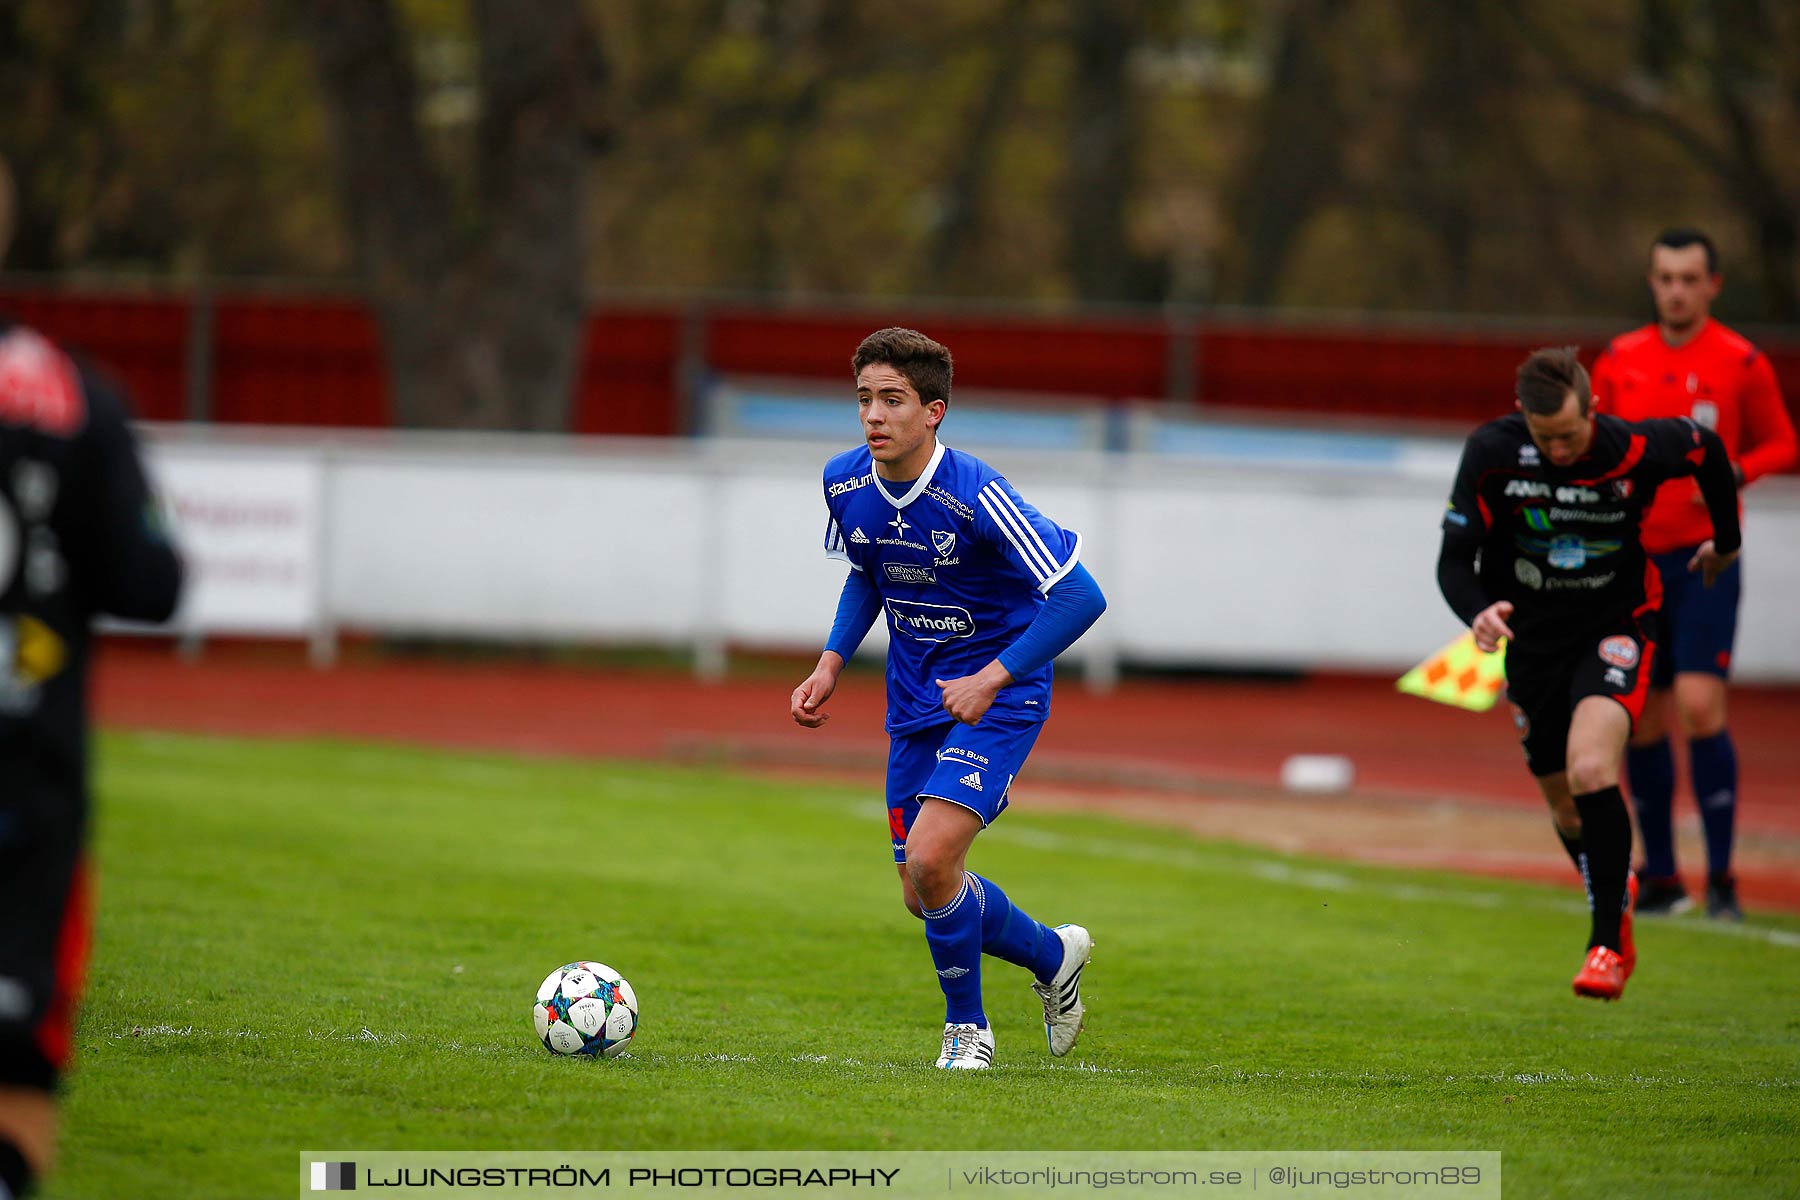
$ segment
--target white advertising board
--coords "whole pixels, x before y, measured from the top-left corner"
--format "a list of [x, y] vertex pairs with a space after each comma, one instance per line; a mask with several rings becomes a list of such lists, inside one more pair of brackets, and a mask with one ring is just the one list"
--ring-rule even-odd
[[230, 455], [182, 446], [155, 446], [150, 451], [150, 469], [187, 564], [189, 578], [175, 627], [193, 632], [259, 635], [309, 635], [321, 622], [324, 468], [317, 454], [270, 455], [236, 448]]
[[[816, 652], [828, 631], [845, 568], [821, 554], [824, 508], [818, 472], [831, 447], [736, 441], [622, 443], [549, 437], [394, 434], [309, 440], [289, 434], [179, 432], [152, 441], [152, 462], [195, 576], [178, 626], [191, 633], [308, 636], [323, 658], [338, 627], [382, 634], [642, 642], [692, 646], [702, 670], [718, 669], [728, 644]], [[1045, 454], [1013, 450], [1001, 459], [1016, 486], [1046, 514], [1083, 534], [1083, 559], [1109, 597], [1109, 610], [1077, 651], [1101, 680], [1122, 661], [1180, 666], [1401, 671], [1461, 630], [1435, 587], [1438, 526], [1448, 481], [1408, 473], [1229, 468], [1157, 455]], [[1739, 679], [1774, 682], [1800, 680], [1800, 619], [1787, 599], [1800, 589], [1800, 488], [1787, 479], [1763, 482], [1746, 497], [1746, 586], [1735, 666]], [[877, 627], [862, 657], [879, 655], [884, 637]]]

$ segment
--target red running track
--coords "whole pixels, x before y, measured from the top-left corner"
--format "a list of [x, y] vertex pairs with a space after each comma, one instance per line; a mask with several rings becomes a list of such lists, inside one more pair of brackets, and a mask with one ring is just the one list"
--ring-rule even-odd
[[[834, 719], [821, 731], [800, 730], [787, 716], [788, 695], [807, 669], [755, 666], [753, 676], [706, 684], [668, 670], [594, 670], [519, 661], [462, 662], [360, 653], [331, 670], [314, 670], [289, 646], [215, 646], [188, 663], [160, 643], [114, 641], [102, 648], [93, 690], [99, 721], [111, 726], [252, 736], [335, 736], [582, 757], [709, 759], [771, 768], [870, 768], [883, 761], [882, 688], [877, 674], [852, 673], [828, 706]], [[1106, 793], [1154, 793], [1203, 805], [1209, 797], [1256, 798], [1278, 819], [1280, 763], [1292, 753], [1343, 754], [1356, 765], [1356, 794], [1398, 804], [1451, 802], [1537, 812], [1543, 804], [1526, 770], [1505, 707], [1478, 716], [1398, 694], [1387, 680], [1324, 676], [1294, 683], [1228, 680], [1130, 682], [1107, 695], [1092, 694], [1070, 679], [1057, 691], [1052, 718], [1031, 763], [1027, 782]], [[1731, 724], [1742, 766], [1740, 832], [1769, 851], [1739, 877], [1746, 899], [1800, 908], [1800, 689], [1740, 688], [1733, 693]], [[1567, 872], [1559, 850], [1545, 833], [1543, 861], [1512, 873], [1537, 877]], [[1468, 847], [1445, 846], [1442, 866], [1464, 866]], [[1676, 804], [1685, 822], [1694, 821], [1692, 796], [1683, 789]]]

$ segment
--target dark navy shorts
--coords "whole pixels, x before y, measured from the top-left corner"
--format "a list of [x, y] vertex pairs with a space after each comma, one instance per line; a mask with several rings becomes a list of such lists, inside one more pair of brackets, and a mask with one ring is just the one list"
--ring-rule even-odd
[[1699, 572], [1689, 573], [1686, 567], [1698, 547], [1692, 547], [1653, 556], [1651, 561], [1660, 574], [1663, 590], [1662, 608], [1656, 629], [1657, 642], [1664, 651], [1653, 666], [1651, 686], [1660, 690], [1671, 687], [1676, 673], [1706, 673], [1727, 679], [1734, 644], [1741, 590], [1741, 560], [1734, 563], [1707, 589]]
[[1006, 807], [1011, 784], [1023, 766], [1042, 729], [1042, 720], [1001, 717], [991, 712], [974, 726], [958, 723], [936, 726], [892, 738], [886, 785], [886, 799], [894, 861], [904, 864], [906, 839], [923, 799], [938, 797], [975, 812], [985, 829]]

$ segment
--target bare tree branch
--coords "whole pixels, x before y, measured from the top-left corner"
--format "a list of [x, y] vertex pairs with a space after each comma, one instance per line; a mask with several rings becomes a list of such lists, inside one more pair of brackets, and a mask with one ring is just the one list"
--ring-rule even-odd
[[1562, 44], [1557, 36], [1533, 20], [1522, 5], [1504, 4], [1495, 7], [1519, 31], [1525, 43], [1540, 55], [1558, 82], [1593, 107], [1642, 122], [1688, 152], [1696, 161], [1728, 183], [1736, 180], [1736, 165], [1696, 127], [1660, 104], [1596, 77], [1579, 64], [1578, 56]]
[[1516, 5], [1498, 6], [1550, 67], [1558, 81], [1592, 106], [1636, 121], [1666, 137], [1719, 179], [1753, 230], [1759, 253], [1759, 269], [1767, 316], [1788, 322], [1800, 316], [1800, 293], [1796, 290], [1795, 267], [1800, 258], [1800, 219], [1782, 190], [1741, 90], [1767, 33], [1764, 14], [1755, 0], [1719, 0], [1705, 8], [1713, 24], [1710, 52], [1700, 58], [1712, 109], [1723, 132], [1722, 145], [1673, 107], [1599, 79], [1578, 65], [1575, 54]]

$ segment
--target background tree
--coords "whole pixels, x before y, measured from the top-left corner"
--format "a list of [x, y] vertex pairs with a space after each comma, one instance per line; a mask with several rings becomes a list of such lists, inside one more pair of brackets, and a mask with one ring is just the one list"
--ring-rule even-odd
[[1148, 41], [1152, 22], [1168, 6], [1148, 0], [1070, 0], [1069, 44], [1074, 61], [1066, 107], [1068, 124], [1066, 201], [1069, 271], [1075, 294], [1091, 300], [1155, 302], [1163, 298], [1167, 287], [1159, 262], [1138, 250], [1131, 235], [1130, 215], [1138, 195], [1137, 158], [1143, 151], [1143, 97], [1131, 70], [1134, 53]]
[[1601, 44], [1601, 53], [1578, 53], [1579, 33], [1528, 10], [1509, 12], [1520, 37], [1543, 59], [1555, 80], [1586, 104], [1664, 139], [1716, 181], [1720, 195], [1750, 235], [1751, 268], [1760, 289], [1764, 317], [1785, 322], [1800, 322], [1800, 163], [1793, 152], [1800, 140], [1800, 10], [1779, 0], [1709, 0], [1699, 4], [1672, 0], [1638, 0], [1632, 36]]
[[349, 244], [328, 187], [330, 148], [305, 50], [265, 0], [219, 5], [43, 0], [0, 3], [0, 146], [18, 178], [21, 222], [7, 263], [10, 270], [40, 272], [102, 271], [181, 281], [247, 274], [264, 278], [342, 274], [350, 264]]
[[337, 178], [361, 273], [381, 322], [398, 418], [407, 425], [556, 430], [565, 427], [584, 307], [582, 218], [592, 102], [603, 71], [598, 45], [577, 0], [471, 0], [477, 110], [463, 178], [454, 180], [442, 159], [433, 159], [420, 126], [420, 92], [400, 20], [387, 0], [296, 0], [313, 51], [336, 148]]
[[1226, 298], [1249, 305], [1265, 305], [1271, 301], [1300, 231], [1342, 182], [1344, 153], [1350, 135], [1339, 100], [1338, 70], [1342, 56], [1331, 52], [1336, 31], [1350, 0], [1292, 0], [1279, 7], [1266, 83], [1250, 121], [1253, 130], [1231, 189], [1230, 209], [1241, 253], [1228, 260]]
[[803, 0], [87, 0], [16, 0], [0, 6], [0, 147], [20, 179], [22, 225], [12, 268], [263, 286], [272, 279], [369, 296], [388, 332], [403, 420], [532, 428], [557, 424], [582, 296], [740, 294], [777, 300], [945, 297], [1010, 305], [1170, 301], [1265, 308], [1604, 316], [1621, 324], [1645, 314], [1640, 265], [1651, 236], [1675, 222], [1711, 228], [1727, 256], [1726, 319], [1796, 321], [1796, 222], [1800, 220], [1800, 7], [1780, 0], [1276, 0], [921, 0], [903, 5]]

